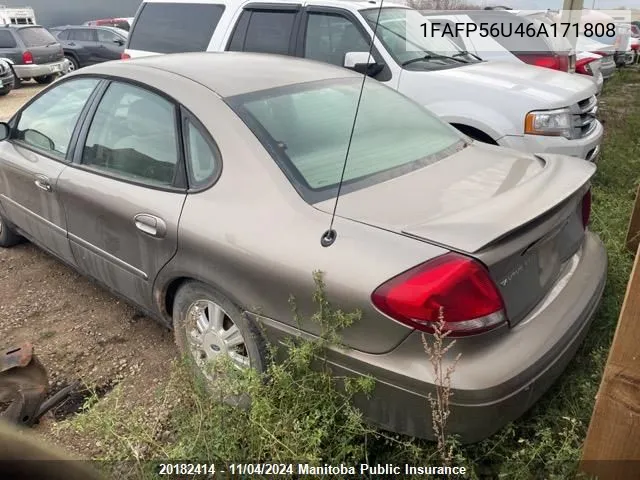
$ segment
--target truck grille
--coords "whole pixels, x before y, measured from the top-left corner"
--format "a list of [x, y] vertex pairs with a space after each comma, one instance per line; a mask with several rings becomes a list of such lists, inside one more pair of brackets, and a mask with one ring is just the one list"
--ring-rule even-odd
[[598, 107], [598, 101], [595, 95], [579, 102], [571, 108], [572, 114], [572, 125], [573, 133], [572, 137], [577, 139], [590, 135], [597, 126], [596, 114]]

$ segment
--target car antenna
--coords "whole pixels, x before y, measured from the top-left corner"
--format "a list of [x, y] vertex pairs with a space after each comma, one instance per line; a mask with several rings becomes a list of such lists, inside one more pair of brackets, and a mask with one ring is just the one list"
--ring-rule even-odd
[[[321, 246], [328, 247], [334, 243], [337, 237], [337, 233], [333, 226], [344, 179], [348, 158], [357, 120], [360, 104], [367, 75], [366, 69], [363, 73], [363, 77], [357, 102], [344, 161], [334, 205], [329, 228], [321, 235]], [[372, 37], [369, 47], [369, 55], [368, 59], [372, 57], [373, 45], [376, 37], [382, 6], [384, 0], [380, 0], [378, 11]], [[371, 0], [368, 3], [375, 3], [375, 1]]]

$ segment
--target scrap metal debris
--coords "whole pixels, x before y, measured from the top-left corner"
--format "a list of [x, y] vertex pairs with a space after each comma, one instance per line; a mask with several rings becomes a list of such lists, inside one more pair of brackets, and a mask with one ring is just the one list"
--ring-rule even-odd
[[48, 411], [63, 401], [73, 392], [77, 385], [73, 384], [61, 390], [45, 401], [49, 388], [48, 376], [45, 368], [34, 354], [32, 344], [27, 343], [21, 346], [8, 349], [0, 354], [0, 418], [15, 424], [26, 426], [32, 426]]

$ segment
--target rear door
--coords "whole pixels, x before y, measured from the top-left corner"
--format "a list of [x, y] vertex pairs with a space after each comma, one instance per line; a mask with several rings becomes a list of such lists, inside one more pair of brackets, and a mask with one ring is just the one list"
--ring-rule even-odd
[[74, 157], [74, 165], [63, 172], [59, 180], [60, 195], [67, 215], [69, 241], [76, 262], [81, 270], [144, 308], [152, 309], [152, 286], [157, 273], [175, 254], [177, 247], [177, 226], [186, 194], [186, 180], [178, 122], [179, 110], [173, 101], [156, 92], [130, 83], [112, 82], [90, 112], [91, 122], [84, 125]]
[[39, 245], [69, 262], [74, 262], [67, 239], [66, 215], [60, 199], [57, 180], [70, 162], [72, 140], [79, 130], [77, 124], [86, 112], [87, 106], [99, 80], [86, 78], [80, 79], [75, 78], [60, 82], [27, 105], [12, 122], [12, 133], [9, 141], [0, 143], [0, 203], [8, 219], [17, 226]]
[[17, 32], [25, 47], [32, 55], [34, 64], [45, 64], [62, 60], [64, 56], [62, 47], [58, 41], [49, 31], [42, 27], [36, 26], [28, 27], [19, 28]]

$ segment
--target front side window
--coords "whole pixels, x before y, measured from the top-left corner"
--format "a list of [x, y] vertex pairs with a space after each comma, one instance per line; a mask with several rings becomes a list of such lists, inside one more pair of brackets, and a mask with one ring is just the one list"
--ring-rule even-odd
[[82, 164], [92, 169], [126, 180], [157, 186], [172, 186], [179, 158], [177, 137], [175, 105], [159, 95], [132, 85], [121, 83], [112, 83], [101, 100], [91, 124], [82, 156]]
[[[311, 202], [324, 200], [335, 195], [341, 174], [362, 81], [359, 77], [335, 80], [315, 82], [237, 96], [227, 100], [272, 155], [304, 198]], [[345, 182], [355, 189], [386, 180], [432, 163], [465, 145], [460, 133], [419, 105], [373, 79], [366, 78], [344, 178]]]
[[155, 2], [151, 3], [145, 3], [135, 23], [134, 29], [130, 33], [128, 48], [138, 50], [162, 53], [198, 52], [206, 51], [216, 27], [221, 17], [225, 7], [221, 5], [204, 3], [184, 3]]
[[110, 31], [99, 29], [101, 30], [97, 30], [97, 36], [98, 42], [104, 43], [108, 43], [112, 44], [121, 41], [123, 42], [125, 40], [123, 38]]
[[48, 152], [56, 156], [65, 157], [77, 122], [80, 114], [91, 94], [100, 80], [96, 79], [74, 79], [62, 83], [46, 92], [29, 105], [21, 112], [14, 136], [15, 140]]
[[369, 41], [352, 21], [340, 15], [320, 13], [309, 13], [305, 41], [305, 57], [311, 59], [340, 66], [344, 66], [344, 60], [346, 52], [368, 52], [370, 48]]

